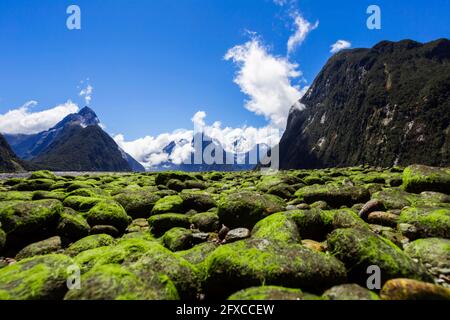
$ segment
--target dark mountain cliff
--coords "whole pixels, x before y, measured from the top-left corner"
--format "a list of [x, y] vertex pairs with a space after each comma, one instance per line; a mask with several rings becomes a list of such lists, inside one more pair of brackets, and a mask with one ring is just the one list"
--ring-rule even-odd
[[424, 44], [409, 40], [394, 42], [383, 41], [370, 49], [358, 49], [342, 51], [331, 58], [315, 80], [308, 92], [300, 101], [305, 107], [304, 111], [294, 107], [290, 113], [286, 130], [279, 146], [280, 154], [280, 165], [282, 169], [305, 168], [317, 168], [366, 164], [385, 167], [415, 163], [439, 166], [450, 166], [450, 42], [447, 38]]

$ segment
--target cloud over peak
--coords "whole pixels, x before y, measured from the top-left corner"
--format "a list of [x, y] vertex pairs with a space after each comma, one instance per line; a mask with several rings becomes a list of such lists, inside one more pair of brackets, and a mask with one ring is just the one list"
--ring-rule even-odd
[[68, 101], [53, 108], [42, 111], [33, 112], [32, 108], [39, 104], [35, 101], [29, 101], [19, 108], [11, 110], [0, 116], [0, 132], [8, 134], [35, 134], [47, 130], [55, 125], [67, 115], [78, 112], [79, 108], [76, 104], [69, 100]]
[[242, 92], [249, 97], [244, 106], [250, 111], [263, 116], [270, 121], [270, 124], [279, 128], [284, 129], [286, 125], [287, 117], [290, 107], [300, 99], [302, 95], [300, 87], [291, 83], [293, 79], [299, 78], [302, 74], [298, 69], [298, 65], [289, 61], [286, 57], [273, 56], [257, 37], [252, 37], [252, 39], [244, 44], [236, 46], [228, 50], [224, 58], [235, 63], [238, 68], [234, 81], [240, 88]]
[[348, 41], [344, 40], [338, 40], [337, 42], [332, 45], [331, 46], [331, 53], [336, 53], [342, 50], [350, 48], [352, 44]]

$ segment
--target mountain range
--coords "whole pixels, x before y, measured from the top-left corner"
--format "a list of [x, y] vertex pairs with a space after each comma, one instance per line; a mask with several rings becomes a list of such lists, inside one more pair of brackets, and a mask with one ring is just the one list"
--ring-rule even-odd
[[[398, 42], [383, 41], [369, 49], [350, 49], [341, 51], [330, 58], [307, 92], [290, 111], [286, 130], [279, 144], [272, 152], [279, 152], [280, 169], [303, 169], [351, 166], [365, 164], [382, 167], [403, 166], [415, 163], [436, 166], [450, 166], [450, 41], [446, 38], [427, 43], [405, 40]], [[85, 107], [77, 113], [69, 115], [49, 130], [29, 135], [0, 135], [0, 171], [7, 172], [24, 170], [45, 169], [56, 171], [146, 171], [142, 165], [118, 146], [116, 142], [102, 129], [99, 119], [92, 109]], [[227, 158], [232, 159], [234, 164], [187, 164], [174, 161], [171, 156], [176, 148], [194, 144], [195, 139], [201, 139], [201, 153], [208, 149], [225, 150], [221, 143], [202, 134], [188, 139], [168, 142], [163, 151], [168, 159], [147, 170], [218, 171], [250, 170], [256, 166], [249, 161], [251, 153], [268, 146], [259, 144], [249, 151], [242, 151], [245, 137], [235, 140], [233, 152], [226, 151], [219, 157], [225, 163]], [[195, 154], [189, 150], [188, 157], [194, 163]]]
[[144, 167], [121, 149], [116, 143], [100, 126], [100, 122], [94, 111], [87, 106], [75, 114], [70, 114], [49, 130], [29, 135], [13, 135], [5, 134], [4, 136], [17, 156], [31, 164], [34, 168], [58, 171], [110, 171], [114, 172], [145, 171]]

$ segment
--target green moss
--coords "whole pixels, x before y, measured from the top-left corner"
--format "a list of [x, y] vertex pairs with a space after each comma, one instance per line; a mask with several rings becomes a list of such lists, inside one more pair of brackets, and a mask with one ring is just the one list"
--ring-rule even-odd
[[416, 227], [417, 231], [417, 237], [433, 237], [450, 238], [450, 209], [446, 208], [405, 208], [402, 212], [399, 219], [399, 223], [403, 223], [410, 224]]
[[277, 196], [264, 194], [264, 195], [255, 192], [247, 191], [235, 193], [221, 197], [218, 206], [218, 213], [220, 221], [230, 228], [244, 227], [251, 229], [257, 222], [274, 213], [281, 212], [285, 210], [285, 204], [283, 200]]
[[26, 235], [35, 232], [39, 233], [49, 227], [53, 226], [57, 221], [63, 209], [61, 202], [56, 200], [39, 200], [37, 201], [32, 201], [14, 202], [0, 209], [0, 223], [2, 224], [2, 228], [9, 234], [14, 233], [18, 235]]
[[67, 289], [66, 281], [69, 275], [68, 268], [74, 265], [74, 261], [67, 256], [56, 254], [39, 256], [23, 260], [14, 264], [0, 269], [0, 298], [7, 300], [36, 300], [61, 299], [64, 295]]
[[18, 252], [16, 256], [16, 260], [21, 260], [32, 257], [40, 255], [44, 255], [57, 252], [62, 249], [62, 245], [61, 238], [57, 236], [45, 240], [30, 244]]
[[121, 204], [124, 208], [128, 215], [135, 219], [138, 218], [147, 218], [151, 215], [153, 207], [160, 198], [159, 196], [153, 193], [143, 189], [139, 188], [138, 190], [127, 191], [118, 194], [114, 196], [114, 200]]
[[367, 267], [374, 265], [380, 267], [381, 271], [382, 283], [393, 278], [400, 278], [404, 277], [428, 281], [432, 281], [431, 277], [422, 265], [417, 264], [406, 255], [403, 251], [390, 241], [365, 230], [357, 229], [337, 229], [328, 236], [327, 243], [330, 252], [340, 260], [344, 262], [349, 272], [350, 279], [360, 284], [365, 285], [367, 278]]
[[216, 202], [213, 197], [209, 194], [204, 192], [199, 192], [195, 193], [191, 192], [182, 192], [180, 195], [183, 200], [183, 206], [185, 210], [195, 210], [199, 212], [203, 212], [215, 207], [217, 206]]
[[283, 287], [275, 286], [263, 286], [261, 287], [255, 287], [242, 290], [231, 295], [227, 300], [234, 300], [249, 301], [253, 300], [257, 301], [280, 300], [316, 300], [320, 298], [313, 295], [308, 294], [304, 294], [300, 289], [292, 289]]
[[56, 233], [60, 236], [66, 239], [73, 240], [78, 240], [88, 235], [90, 230], [90, 226], [89, 225], [83, 216], [72, 209], [68, 208], [64, 208], [64, 210], [60, 217], [56, 230]]
[[109, 246], [114, 243], [114, 238], [108, 235], [104, 234], [98, 234], [94, 235], [88, 236], [79, 240], [71, 245], [66, 249], [65, 254], [73, 257], [84, 251], [100, 247]]
[[425, 265], [429, 265], [433, 268], [450, 269], [450, 239], [432, 238], [426, 239], [421, 239], [414, 241], [410, 243], [405, 246], [405, 253], [412, 258], [418, 259], [420, 261]]
[[448, 192], [450, 189], [450, 173], [446, 170], [442, 168], [436, 168], [419, 165], [413, 165], [408, 167], [404, 170], [403, 177], [403, 183], [402, 188], [408, 192], [419, 193], [425, 191]]
[[132, 219], [127, 214], [121, 205], [116, 202], [112, 200], [103, 200], [90, 209], [86, 214], [86, 219], [90, 226], [103, 225], [110, 225], [116, 227], [120, 231], [124, 231], [129, 224], [131, 223]]
[[187, 250], [181, 251], [176, 252], [176, 255], [185, 259], [189, 262], [195, 265], [202, 263], [208, 256], [210, 254], [219, 246], [217, 243], [213, 242], [205, 242]]
[[254, 286], [265, 285], [277, 285], [304, 288], [316, 291], [343, 282], [347, 276], [343, 264], [336, 259], [328, 255], [310, 250], [298, 244], [289, 244], [257, 239], [251, 239], [220, 246], [205, 261], [207, 276], [205, 287], [206, 292], [213, 297], [220, 298], [242, 289]]
[[136, 274], [144, 281], [150, 276], [155, 273], [164, 274], [173, 281], [182, 300], [195, 300], [200, 290], [200, 281], [198, 269], [189, 262], [173, 253], [156, 242], [151, 242], [145, 254], [135, 263], [130, 266], [129, 269]]
[[136, 239], [122, 239], [118, 241], [116, 245], [99, 247], [97, 248], [84, 251], [77, 255], [74, 259], [80, 266], [83, 273], [97, 266], [109, 264], [121, 264], [126, 266], [135, 262], [152, 247], [152, 243], [153, 242], [135, 238]]
[[216, 212], [205, 212], [203, 213], [199, 213], [194, 215], [189, 218], [190, 219], [190, 223], [194, 225], [194, 227], [199, 229], [200, 231], [205, 232], [213, 232], [218, 231], [220, 227], [220, 223], [219, 218]]
[[65, 300], [175, 300], [179, 299], [178, 293], [172, 281], [163, 275], [153, 274], [148, 278], [143, 281], [123, 266], [117, 264], [99, 265], [82, 276], [80, 281], [82, 284], [81, 289], [71, 290], [65, 295]]
[[176, 227], [177, 228], [173, 228], [166, 232], [162, 238], [162, 242], [166, 248], [172, 251], [179, 251], [188, 249], [192, 247], [194, 243], [193, 242], [193, 232], [190, 230], [184, 228], [180, 228]]
[[29, 191], [46, 190], [50, 190], [53, 184], [54, 184], [54, 180], [48, 179], [33, 179], [31, 180], [26, 180], [18, 184], [13, 187], [15, 190], [22, 191]]
[[33, 193], [32, 200], [52, 199], [55, 199], [61, 201], [62, 201], [65, 199], [66, 195], [64, 192], [52, 191], [36, 191]]
[[96, 197], [72, 196], [68, 196], [63, 202], [64, 206], [69, 207], [77, 211], [82, 212], [86, 212], [88, 211], [97, 204], [103, 200], [104, 199]]
[[176, 214], [165, 214], [155, 215], [149, 218], [148, 221], [150, 228], [151, 233], [157, 237], [161, 236], [169, 230], [176, 227], [189, 228], [190, 224], [189, 219], [186, 215], [182, 214]]
[[175, 213], [182, 213], [183, 211], [183, 200], [180, 196], [176, 195], [172, 195], [174, 196], [167, 196], [157, 201], [154, 206], [152, 210], [152, 214], [154, 215], [172, 212]]
[[31, 174], [30, 179], [44, 179], [57, 180], [58, 178], [56, 175], [49, 171], [44, 170], [42, 171], [38, 171], [34, 172]]
[[328, 185], [315, 185], [300, 188], [295, 194], [299, 199], [309, 204], [311, 204], [317, 201], [325, 201], [330, 206], [334, 208], [338, 208], [344, 205], [350, 207], [356, 203], [364, 203], [368, 201], [370, 197], [369, 192], [365, 188], [348, 186]]
[[257, 239], [264, 239], [284, 242], [289, 243], [299, 243], [301, 239], [297, 226], [295, 222], [292, 218], [288, 216], [284, 213], [276, 213], [258, 222], [255, 226], [252, 231], [252, 238]]
[[27, 201], [32, 200], [33, 196], [33, 192], [19, 191], [9, 191], [7, 192], [0, 192], [0, 201], [15, 201], [13, 200], [22, 201]]

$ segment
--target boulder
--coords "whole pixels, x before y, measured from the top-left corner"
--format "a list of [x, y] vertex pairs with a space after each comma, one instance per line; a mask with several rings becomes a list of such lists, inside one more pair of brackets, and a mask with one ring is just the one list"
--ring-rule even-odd
[[433, 281], [432, 277], [426, 270], [424, 266], [415, 262], [404, 253], [403, 251], [390, 241], [368, 231], [359, 229], [336, 229], [328, 236], [327, 243], [329, 252], [345, 264], [349, 273], [349, 279], [364, 286], [368, 277], [367, 269], [371, 266], [378, 266], [381, 270], [381, 279], [383, 283], [390, 279], [404, 277], [427, 281]]
[[304, 293], [299, 289], [293, 289], [277, 286], [262, 286], [260, 287], [254, 287], [245, 289], [237, 292], [228, 297], [228, 300], [249, 301], [253, 300], [258, 301], [283, 300], [283, 301], [290, 300], [317, 300], [320, 298], [311, 294]]
[[151, 216], [148, 220], [149, 227], [151, 232], [154, 236], [159, 237], [163, 235], [169, 230], [176, 227], [185, 228], [189, 228], [190, 224], [189, 218], [183, 214], [178, 214], [170, 213], [168, 214], [163, 214]]
[[430, 167], [422, 165], [413, 165], [408, 167], [404, 170], [403, 177], [403, 183], [402, 187], [408, 192], [416, 193], [420, 193], [424, 191], [430, 191], [441, 192], [449, 194], [450, 190], [450, 173], [449, 169], [444, 168], [440, 168]]
[[237, 228], [239, 227], [252, 228], [257, 222], [274, 213], [280, 212], [284, 211], [285, 205], [284, 201], [280, 198], [273, 195], [261, 194], [249, 191], [241, 191], [243, 192], [232, 193], [221, 198], [218, 205], [218, 214], [221, 222], [230, 228]]
[[40, 255], [46, 255], [51, 253], [55, 253], [58, 251], [62, 250], [62, 242], [60, 237], [56, 236], [48, 239], [31, 244], [27, 246], [18, 252], [15, 258], [17, 261]]
[[115, 239], [109, 235], [105, 234], [97, 234], [95, 235], [91, 235], [81, 239], [71, 245], [65, 250], [65, 254], [69, 255], [69, 256], [73, 257], [84, 251], [100, 247], [113, 245]]
[[80, 282], [82, 284], [80, 289], [69, 290], [63, 299], [68, 300], [178, 300], [179, 298], [177, 291], [172, 281], [166, 276], [155, 273], [150, 275], [144, 282], [133, 273], [121, 265], [115, 264], [101, 265], [82, 275]]
[[167, 196], [163, 198], [162, 198], [156, 202], [152, 210], [152, 215], [155, 215], [167, 213], [182, 213], [184, 212], [183, 207], [183, 199], [178, 195], [175, 195], [171, 196]]
[[323, 297], [330, 300], [380, 300], [380, 297], [375, 293], [371, 291], [356, 284], [345, 284], [341, 285], [335, 286], [331, 288], [324, 292]]
[[123, 232], [131, 222], [133, 220], [127, 214], [121, 205], [116, 202], [112, 200], [103, 200], [90, 209], [86, 214], [86, 219], [90, 226], [92, 227], [96, 225], [110, 225], [115, 227], [121, 232]]
[[151, 192], [144, 190], [130, 190], [118, 194], [113, 197], [115, 201], [117, 201], [124, 208], [128, 215], [134, 219], [141, 218], [148, 218], [152, 214], [152, 210], [157, 201], [161, 199], [159, 196]]
[[190, 230], [183, 228], [172, 228], [163, 235], [162, 240], [165, 247], [172, 251], [177, 251], [186, 250], [190, 248], [194, 245], [193, 232]]
[[74, 261], [70, 258], [64, 255], [58, 254], [51, 254], [49, 255], [37, 256], [29, 258], [5, 267], [0, 268], [0, 300], [57, 300], [63, 298], [67, 290], [67, 280], [69, 276], [70, 267], [74, 266]]
[[409, 207], [402, 210], [399, 220], [399, 223], [411, 225], [415, 227], [415, 234], [412, 235], [414, 239], [419, 238], [435, 237], [444, 238], [450, 238], [450, 208], [429, 208]]
[[350, 207], [357, 203], [366, 203], [370, 198], [370, 194], [368, 190], [362, 187], [350, 186], [326, 185], [317, 185], [307, 186], [299, 189], [295, 194], [299, 199], [309, 204], [311, 204], [317, 201], [325, 201], [330, 206], [334, 208], [339, 208], [342, 206]]
[[236, 291], [254, 286], [269, 285], [289, 286], [316, 291], [328, 288], [334, 285], [342, 283], [346, 280], [346, 271], [344, 265], [332, 256], [310, 250], [298, 244], [290, 244], [262, 239], [248, 239], [221, 246], [208, 256], [204, 263], [207, 275], [205, 282], [205, 291], [207, 295], [216, 298], [226, 297]]

